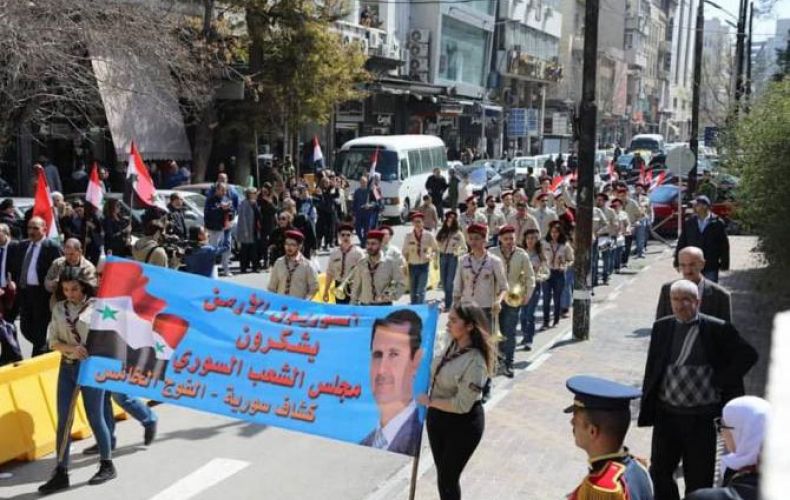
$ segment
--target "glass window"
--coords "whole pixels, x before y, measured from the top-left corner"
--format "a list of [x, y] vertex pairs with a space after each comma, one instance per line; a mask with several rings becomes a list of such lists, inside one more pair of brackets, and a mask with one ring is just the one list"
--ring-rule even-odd
[[469, 7], [479, 12], [490, 15], [494, 15], [494, 2], [491, 0], [473, 0], [468, 2]]
[[441, 57], [439, 77], [450, 82], [457, 82], [480, 86], [484, 85], [487, 38], [487, 32], [483, 30], [444, 15], [442, 25]]
[[422, 162], [420, 157], [419, 150], [410, 150], [408, 153], [409, 162], [410, 166], [410, 175], [416, 175], [420, 173], [422, 169]]
[[[364, 175], [368, 175], [376, 148], [371, 146], [365, 146], [361, 147], [354, 147], [347, 151], [341, 151], [337, 156], [335, 164], [335, 170], [341, 172], [347, 179], [358, 180]], [[376, 172], [381, 175], [381, 181], [394, 181], [398, 180], [398, 160], [397, 153], [392, 151], [378, 150], [378, 158], [376, 168]]]
[[426, 148], [420, 150], [420, 154], [422, 162], [421, 169], [420, 173], [424, 173], [432, 171], [432, 161], [430, 149]]
[[432, 165], [433, 169], [437, 167], [442, 169], [446, 168], [446, 160], [444, 148], [440, 146], [432, 149], [432, 159], [433, 157]]

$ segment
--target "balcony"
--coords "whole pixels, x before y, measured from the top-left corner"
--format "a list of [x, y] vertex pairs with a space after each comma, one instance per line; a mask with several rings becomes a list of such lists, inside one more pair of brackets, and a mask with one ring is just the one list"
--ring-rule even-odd
[[507, 54], [507, 75], [519, 79], [543, 82], [559, 82], [562, 78], [562, 67], [556, 59], [549, 61], [527, 54], [514, 50], [510, 50]]
[[370, 58], [377, 58], [394, 63], [402, 63], [406, 61], [406, 53], [397, 39], [385, 30], [363, 26], [345, 21], [336, 21], [334, 29], [340, 34], [345, 43], [353, 43], [357, 44], [361, 47], [364, 54]]
[[645, 54], [641, 51], [634, 49], [627, 49], [626, 52], [626, 61], [631, 67], [635, 67], [643, 69], [647, 67], [647, 59]]

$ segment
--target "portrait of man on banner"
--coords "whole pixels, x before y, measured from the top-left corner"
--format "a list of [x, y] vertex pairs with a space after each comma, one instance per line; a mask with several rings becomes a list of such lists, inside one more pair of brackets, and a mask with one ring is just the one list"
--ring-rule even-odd
[[379, 416], [378, 425], [359, 443], [363, 445], [409, 455], [414, 455], [420, 442], [422, 423], [414, 397], [414, 385], [416, 376], [424, 354], [422, 347], [422, 333], [423, 323], [419, 315], [411, 310], [403, 309], [392, 312], [384, 318], [375, 320], [371, 332], [371, 342], [370, 381]]

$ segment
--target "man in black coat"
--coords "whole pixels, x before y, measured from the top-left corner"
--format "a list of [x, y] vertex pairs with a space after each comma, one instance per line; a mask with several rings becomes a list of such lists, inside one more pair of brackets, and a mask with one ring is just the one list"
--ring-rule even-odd
[[[705, 278], [702, 273], [705, 263], [704, 255], [701, 248], [691, 246], [683, 249], [678, 253], [678, 265], [683, 278], [698, 285], [700, 302], [699, 312], [728, 322], [732, 322], [731, 294], [721, 286]], [[662, 285], [656, 315], [656, 320], [673, 314], [670, 299], [670, 288], [673, 282], [669, 282]]]
[[48, 325], [51, 317], [50, 304], [50, 294], [44, 286], [44, 279], [53, 261], [63, 254], [59, 244], [51, 240], [46, 239], [46, 225], [44, 219], [34, 215], [27, 224], [28, 239], [22, 242], [17, 267], [11, 270], [12, 279], [18, 285], [18, 298], [20, 309], [20, 323], [22, 335], [33, 345], [32, 355], [34, 356], [48, 352], [46, 340]]
[[701, 248], [704, 254], [705, 264], [703, 275], [708, 279], [714, 282], [718, 282], [718, 275], [720, 270], [728, 270], [730, 262], [729, 243], [724, 222], [717, 216], [711, 212], [711, 201], [706, 195], [696, 197], [694, 209], [695, 214], [684, 221], [683, 227], [677, 243], [674, 266], [678, 267], [678, 252], [688, 246], [695, 246]]
[[651, 461], [651, 474], [655, 488], [655, 498], [665, 500], [679, 500], [680, 496], [673, 474], [682, 459], [687, 494], [695, 490], [712, 486], [715, 466], [716, 438], [714, 419], [720, 417], [722, 407], [730, 400], [744, 394], [743, 377], [757, 360], [758, 355], [754, 348], [742, 338], [730, 323], [699, 313], [698, 285], [688, 280], [680, 280], [672, 284], [670, 292], [673, 316], [662, 318], [653, 324], [643, 383], [641, 407], [638, 426], [653, 426]]
[[18, 308], [16, 296], [16, 285], [11, 276], [12, 270], [18, 266], [20, 261], [20, 243], [12, 238], [10, 229], [6, 223], [0, 223], [0, 319], [0, 361], [0, 366], [21, 360], [22, 358], [17, 338], [16, 330], [14, 323], [18, 313]]
[[432, 201], [436, 208], [439, 218], [443, 219], [443, 197], [449, 186], [447, 181], [441, 173], [440, 168], [434, 168], [433, 173], [427, 180], [425, 187], [428, 193], [431, 197]]

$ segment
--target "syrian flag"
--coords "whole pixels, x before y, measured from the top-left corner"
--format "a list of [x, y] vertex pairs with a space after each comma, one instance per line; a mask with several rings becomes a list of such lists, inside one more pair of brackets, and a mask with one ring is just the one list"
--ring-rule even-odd
[[609, 181], [613, 181], [618, 179], [618, 175], [616, 171], [615, 166], [613, 161], [610, 161], [607, 168], [607, 171], [609, 175]]
[[652, 169], [647, 170], [643, 183], [648, 185], [652, 184], [653, 178], [653, 169], [651, 168]]
[[667, 170], [660, 172], [653, 182], [652, 182], [650, 186], [650, 190], [651, 190], [663, 184], [666, 178], [666, 176]]
[[87, 344], [89, 355], [118, 359], [128, 368], [133, 366], [161, 381], [165, 375], [168, 363], [178, 345], [187, 333], [189, 323], [179, 316], [162, 312], [167, 304], [162, 300], [149, 294], [145, 288], [149, 281], [139, 264], [128, 261], [113, 261], [105, 265], [101, 284], [95, 302]]
[[377, 146], [371, 158], [371, 160], [369, 172], [369, 176], [373, 176], [376, 172], [377, 162], [378, 164], [379, 150]]
[[639, 178], [638, 182], [642, 184], [645, 182], [646, 176], [646, 171], [644, 163], [640, 162]]
[[312, 159], [314, 167], [316, 163], [320, 162], [322, 169], [324, 165], [324, 158], [320, 144], [317, 136], [314, 136], [313, 141], [313, 157]]
[[100, 211], [103, 205], [103, 194], [99, 178], [98, 169], [98, 163], [94, 161], [91, 171], [85, 197], [87, 202], [91, 203], [96, 209]]
[[561, 192], [563, 186], [569, 183], [571, 179], [576, 175], [572, 173], [564, 176], [555, 176], [550, 186], [550, 190], [555, 196]]
[[59, 234], [55, 218], [55, 212], [45, 173], [43, 168], [37, 168], [37, 179], [36, 190], [32, 215], [43, 219], [46, 225], [45, 229], [46, 237], [52, 239], [58, 238]]
[[149, 207], [157, 207], [163, 210], [167, 211], [166, 207], [162, 201], [157, 197], [156, 189], [147, 168], [143, 162], [142, 158], [134, 143], [132, 142], [128, 164], [126, 178], [131, 179], [132, 187], [138, 198], [144, 204]]

